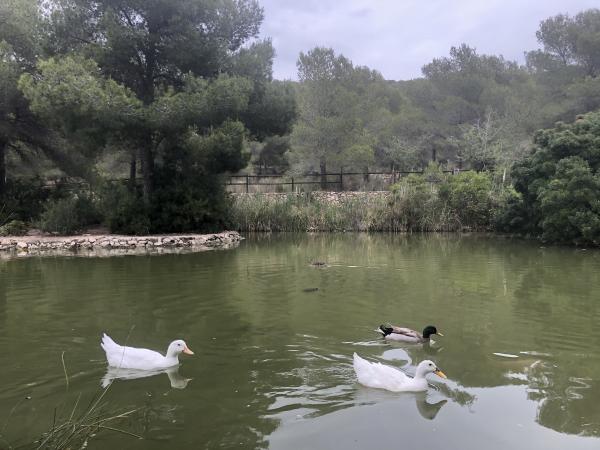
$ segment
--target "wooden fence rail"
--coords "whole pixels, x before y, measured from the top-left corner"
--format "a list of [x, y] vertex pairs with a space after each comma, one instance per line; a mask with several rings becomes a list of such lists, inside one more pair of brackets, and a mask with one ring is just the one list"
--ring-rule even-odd
[[[372, 190], [373, 185], [383, 186], [393, 184], [399, 180], [404, 176], [412, 174], [423, 174], [423, 171], [404, 171], [384, 172], [380, 171], [374, 172], [345, 172], [341, 171], [332, 173], [310, 173], [293, 176], [284, 174], [244, 175], [230, 175], [225, 185], [230, 191], [236, 191], [239, 189], [249, 194], [251, 186], [263, 186], [260, 192], [274, 192], [272, 187], [277, 186], [283, 189], [287, 186], [291, 186], [291, 192], [294, 192], [303, 186], [317, 186], [321, 191], [323, 187], [336, 186], [340, 191], [347, 190], [355, 190], [357, 185], [360, 185], [361, 190]], [[360, 182], [355, 181], [350, 185], [344, 183], [344, 177], [348, 183], [349, 178], [358, 176], [362, 177]], [[381, 177], [380, 183], [369, 183], [372, 176]], [[458, 170], [445, 170], [442, 172], [455, 174], [459, 172]], [[275, 178], [279, 178], [282, 181], [270, 181]], [[308, 178], [314, 178], [314, 180], [305, 180]], [[263, 183], [261, 179], [267, 179]]]
[[[423, 171], [399, 171], [387, 172], [383, 171], [345, 172], [341, 171], [330, 173], [309, 173], [297, 175], [273, 174], [253, 175], [249, 174], [239, 175], [229, 175], [224, 186], [231, 192], [250, 192], [252, 187], [258, 187], [261, 192], [294, 192], [307, 189], [313, 190], [337, 190], [341, 191], [364, 190], [381, 190], [398, 181], [404, 176], [412, 174], [423, 174]], [[90, 184], [81, 179], [68, 178], [48, 181], [44, 187], [48, 189], [55, 189], [60, 185], [62, 189], [73, 190], [91, 190]], [[113, 179], [108, 181], [115, 183], [129, 183], [128, 179]], [[444, 173], [458, 174], [460, 170], [443, 170]], [[141, 180], [136, 180], [136, 185], [141, 186]], [[470, 171], [469, 168], [461, 171]]]

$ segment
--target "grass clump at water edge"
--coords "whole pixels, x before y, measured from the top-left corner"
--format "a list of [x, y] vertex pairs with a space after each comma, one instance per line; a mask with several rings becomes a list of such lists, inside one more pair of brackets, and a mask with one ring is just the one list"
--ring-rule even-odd
[[231, 214], [232, 226], [241, 231], [251, 232], [362, 231], [420, 232], [488, 231], [494, 229], [496, 220], [505, 206], [507, 200], [514, 192], [494, 182], [493, 175], [485, 173], [463, 173], [455, 176], [441, 175], [433, 181], [424, 176], [411, 175], [391, 187], [391, 191], [344, 193], [239, 194], [233, 197]]
[[41, 450], [50, 449], [54, 450], [69, 449], [82, 449], [87, 447], [89, 441], [98, 435], [101, 431], [111, 431], [127, 435], [132, 437], [141, 438], [141, 436], [116, 427], [116, 422], [128, 418], [137, 411], [137, 409], [121, 412], [109, 412], [105, 411], [107, 405], [101, 401], [108, 390], [104, 390], [80, 415], [76, 416], [75, 414], [80, 398], [79, 396], [68, 418], [57, 419], [55, 409], [55, 414], [51, 428], [41, 436], [41, 438], [33, 443], [32, 448]]

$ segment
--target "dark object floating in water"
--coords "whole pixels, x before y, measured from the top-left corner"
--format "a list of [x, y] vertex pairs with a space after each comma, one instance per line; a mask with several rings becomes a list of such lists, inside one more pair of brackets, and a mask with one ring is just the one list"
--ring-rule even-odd
[[302, 291], [306, 293], [315, 292], [319, 290], [319, 288], [317, 287], [313, 287], [311, 288], [306, 288], [302, 290]]
[[310, 263], [312, 266], [323, 267], [328, 265], [325, 262], [321, 261], [314, 261]]

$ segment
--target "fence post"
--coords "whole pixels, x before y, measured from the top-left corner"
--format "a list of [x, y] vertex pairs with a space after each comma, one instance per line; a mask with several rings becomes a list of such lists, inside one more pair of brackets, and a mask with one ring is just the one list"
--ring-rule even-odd
[[249, 175], [246, 175], [246, 193], [249, 193]]
[[294, 192], [294, 179], [295, 178], [291, 177], [291, 190], [293, 194]]
[[343, 185], [343, 168], [340, 168], [340, 191], [342, 191], [344, 190]]

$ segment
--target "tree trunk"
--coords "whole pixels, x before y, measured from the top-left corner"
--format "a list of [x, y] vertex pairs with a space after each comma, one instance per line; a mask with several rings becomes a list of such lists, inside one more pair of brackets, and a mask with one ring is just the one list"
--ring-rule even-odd
[[137, 169], [137, 157], [136, 153], [138, 153], [134, 150], [133, 149], [131, 156], [130, 164], [129, 187], [130, 192], [135, 192], [136, 185]]
[[323, 190], [327, 190], [327, 177], [326, 172], [327, 174], [326, 167], [326, 161], [323, 159], [321, 159], [320, 164], [320, 175], [321, 181], [320, 179], [321, 185], [321, 189]]
[[140, 155], [143, 177], [143, 197], [146, 204], [149, 204], [152, 196], [153, 190], [153, 182], [154, 164], [151, 139], [147, 139], [144, 146], [141, 150]]
[[0, 198], [4, 195], [6, 187], [6, 171], [5, 156], [7, 144], [4, 140], [0, 140]]

